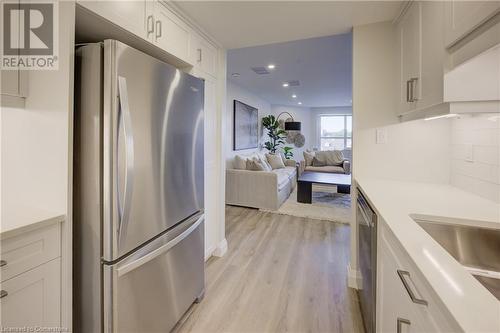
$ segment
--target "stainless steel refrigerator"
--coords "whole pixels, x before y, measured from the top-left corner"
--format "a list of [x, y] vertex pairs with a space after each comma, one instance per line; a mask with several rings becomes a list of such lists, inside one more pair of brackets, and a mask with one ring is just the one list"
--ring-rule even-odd
[[203, 116], [204, 82], [167, 64], [115, 40], [107, 40], [102, 43], [88, 44], [77, 48], [75, 64], [74, 177], [74, 328], [76, 332], [169, 332], [192, 303], [203, 296], [204, 288], [204, 194]]

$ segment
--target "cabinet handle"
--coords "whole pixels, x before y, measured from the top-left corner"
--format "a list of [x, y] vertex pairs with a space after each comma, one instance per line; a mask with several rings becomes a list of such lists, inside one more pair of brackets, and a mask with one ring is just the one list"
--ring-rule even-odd
[[397, 321], [397, 333], [402, 333], [402, 325], [404, 324], [410, 326], [411, 324], [412, 323], [408, 320], [403, 318], [399, 318], [398, 316]]
[[416, 98], [414, 93], [415, 87], [414, 83], [417, 82], [418, 82], [418, 78], [414, 77], [416, 78], [412, 78], [408, 81], [410, 81], [411, 91], [411, 100], [409, 101], [413, 102], [418, 101], [418, 98]]
[[6, 297], [8, 294], [8, 292], [4, 290], [1, 290], [0, 293], [0, 299]]
[[408, 80], [406, 82], [406, 100], [408, 103], [411, 102], [410, 95], [411, 86], [411, 82], [412, 81]]
[[196, 61], [201, 63], [202, 61], [202, 50], [203, 49], [199, 48], [197, 50], [198, 56], [198, 60]]
[[149, 15], [147, 18], [147, 33], [149, 37], [149, 34], [154, 32], [154, 20], [153, 15]]
[[407, 276], [411, 281], [410, 273], [408, 271], [398, 270], [397, 269], [397, 274], [398, 274], [402, 282], [412, 301], [413, 302], [417, 304], [426, 305], [427, 307], [428, 303], [426, 300], [417, 298], [410, 285], [406, 279]]
[[156, 27], [156, 36], [155, 34], [156, 39], [160, 38], [162, 35], [162, 22], [159, 20], [157, 20], [155, 24], [156, 25], [155, 29]]
[[6, 266], [7, 265], [7, 261], [3, 260], [0, 260], [0, 267]]

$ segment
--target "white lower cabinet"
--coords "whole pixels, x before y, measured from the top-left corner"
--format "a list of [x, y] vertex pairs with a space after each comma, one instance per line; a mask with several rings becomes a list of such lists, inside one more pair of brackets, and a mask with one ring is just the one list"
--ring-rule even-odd
[[421, 274], [412, 263], [405, 251], [381, 220], [379, 223], [377, 277], [377, 332], [453, 332], [460, 331], [453, 320], [430, 288]]
[[1, 283], [1, 297], [0, 301], [1, 313], [1, 327], [5, 328], [14, 327], [52, 327], [56, 328], [60, 326], [60, 257]]
[[57, 222], [11, 236], [1, 235], [0, 257], [1, 263], [0, 268], [1, 272], [0, 293], [0, 328], [4, 329], [24, 327], [34, 331], [43, 327], [49, 327], [55, 330], [61, 326], [61, 224]]

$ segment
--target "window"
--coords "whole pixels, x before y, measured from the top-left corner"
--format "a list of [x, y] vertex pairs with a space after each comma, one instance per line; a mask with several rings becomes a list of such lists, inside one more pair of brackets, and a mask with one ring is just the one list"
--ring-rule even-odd
[[352, 147], [352, 115], [322, 115], [319, 120], [320, 146], [320, 150], [342, 150]]

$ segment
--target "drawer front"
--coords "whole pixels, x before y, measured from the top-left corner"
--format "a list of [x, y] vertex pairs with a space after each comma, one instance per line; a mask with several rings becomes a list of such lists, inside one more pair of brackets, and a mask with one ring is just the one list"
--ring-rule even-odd
[[416, 268], [404, 249], [394, 237], [392, 233], [384, 226], [382, 234], [382, 241], [385, 245], [392, 258], [394, 259], [393, 276], [398, 283], [401, 290], [404, 290], [403, 295], [412, 306], [411, 316], [414, 318], [414, 325], [419, 327], [418, 331], [429, 332], [460, 331], [454, 320], [444, 307], [439, 299], [420, 271]]
[[1, 281], [4, 281], [49, 261], [60, 256], [60, 224], [58, 223], [46, 227], [30, 231], [23, 234], [2, 240], [1, 244], [0, 257], [2, 261], [1, 274]]
[[52, 327], [57, 328], [60, 324], [60, 258], [51, 261], [8, 280], [1, 283], [2, 296], [0, 302], [1, 327]]

